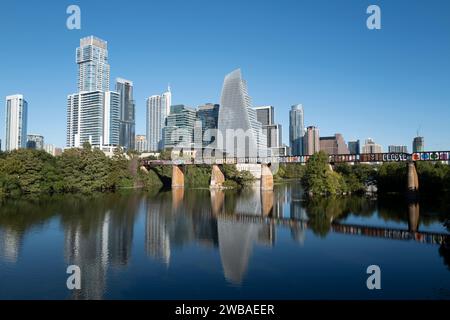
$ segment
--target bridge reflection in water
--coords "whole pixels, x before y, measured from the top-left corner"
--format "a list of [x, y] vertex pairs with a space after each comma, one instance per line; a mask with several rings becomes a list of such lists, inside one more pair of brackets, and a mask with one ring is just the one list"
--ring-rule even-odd
[[[281, 228], [289, 228], [292, 238], [302, 244], [305, 242], [306, 229], [319, 233], [333, 233], [398, 240], [409, 240], [427, 244], [442, 245], [448, 237], [447, 233], [419, 232], [419, 203], [410, 203], [401, 218], [404, 222], [405, 228], [391, 228], [369, 225], [350, 224], [345, 221], [346, 215], [353, 213], [345, 207], [331, 210], [325, 206], [321, 207], [315, 203], [310, 206], [304, 200], [300, 191], [296, 189], [285, 191], [290, 186], [280, 186], [274, 191], [261, 191], [259, 188], [244, 190], [239, 194], [220, 190], [202, 191], [202, 197], [209, 193], [210, 206], [196, 204], [196, 194], [176, 188], [172, 192], [172, 209], [170, 214], [160, 208], [153, 210], [150, 200], [147, 217], [147, 232], [148, 254], [169, 264], [170, 246], [195, 241], [218, 247], [225, 278], [233, 284], [239, 285], [243, 280], [255, 245], [274, 246], [276, 239], [276, 229]], [[372, 213], [376, 208], [371, 208], [369, 202], [369, 208], [362, 209]], [[155, 219], [155, 215], [166, 217]]]
[[[321, 198], [309, 200], [304, 198], [300, 187], [295, 184], [277, 185], [274, 191], [261, 191], [258, 187], [239, 192], [215, 190], [187, 190], [180, 188], [155, 194], [103, 195], [96, 197], [67, 197], [47, 199], [37, 202], [18, 201], [3, 204], [0, 210], [0, 272], [2, 263], [15, 264], [21, 262], [21, 256], [31, 249], [23, 250], [26, 235], [36, 231], [36, 225], [45, 230], [47, 221], [55, 221], [61, 228], [63, 253], [57, 261], [63, 260], [68, 265], [79, 265], [82, 271], [82, 290], [74, 292], [72, 298], [79, 299], [102, 299], [108, 287], [108, 272], [111, 268], [124, 270], [128, 269], [132, 255], [144, 254], [153, 261], [169, 268], [179, 248], [198, 244], [218, 251], [223, 274], [228, 282], [238, 286], [242, 284], [251, 265], [251, 258], [256, 246], [261, 246], [264, 250], [276, 246], [281, 234], [291, 236], [295, 242], [304, 245], [308, 243], [308, 236], [317, 240], [317, 235], [324, 239], [329, 234], [344, 234], [353, 237], [379, 238], [413, 242], [422, 245], [436, 246], [446, 265], [450, 265], [448, 233], [432, 232], [428, 225], [441, 225], [448, 216], [431, 214], [434, 210], [420, 208], [418, 203], [400, 204], [396, 201], [385, 204], [365, 198], [349, 197], [335, 199]], [[437, 212], [447, 212], [444, 208]], [[135, 232], [138, 227], [143, 232]], [[138, 257], [135, 261], [145, 261]], [[377, 214], [379, 219], [372, 219]]]

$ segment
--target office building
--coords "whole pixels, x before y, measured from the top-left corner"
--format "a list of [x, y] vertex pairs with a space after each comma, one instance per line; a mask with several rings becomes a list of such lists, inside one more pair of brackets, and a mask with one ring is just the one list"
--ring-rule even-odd
[[375, 143], [373, 139], [369, 138], [365, 140], [365, 143], [362, 148], [362, 152], [363, 154], [378, 153], [382, 153], [382, 149], [381, 145]]
[[147, 129], [146, 136], [147, 134], [148, 151], [159, 151], [163, 150], [164, 146], [163, 134], [163, 130], [165, 126], [167, 116], [170, 114], [170, 109], [172, 97], [171, 91], [169, 86], [168, 91], [160, 95], [156, 95], [150, 96], [147, 100], [146, 131]]
[[34, 134], [28, 134], [27, 137], [27, 149], [43, 150], [44, 148], [44, 138], [42, 135]]
[[188, 148], [192, 147], [194, 141], [193, 139], [195, 120], [196, 122], [196, 111], [190, 108], [183, 105], [172, 105], [171, 108], [170, 113], [166, 121], [166, 125], [163, 130], [164, 140], [164, 148], [170, 148], [181, 147]]
[[116, 92], [120, 94], [120, 124], [119, 145], [126, 150], [135, 150], [135, 103], [133, 99], [133, 82], [131, 81], [120, 78], [116, 79]]
[[10, 151], [21, 148], [26, 148], [27, 138], [27, 125], [28, 103], [20, 93], [15, 95], [7, 96], [6, 99], [5, 124], [5, 150]]
[[141, 153], [147, 151], [147, 144], [146, 135], [136, 135], [135, 138], [135, 150]]
[[198, 107], [196, 116], [197, 120], [196, 127], [201, 129], [198, 130], [199, 134], [194, 137], [196, 145], [198, 146], [214, 148], [215, 146], [215, 141], [217, 134], [219, 111], [220, 106], [217, 104], [208, 103]]
[[[313, 126], [308, 126], [304, 136], [303, 139], [303, 146], [304, 154], [307, 155], [312, 155], [320, 151], [320, 140], [319, 129]], [[292, 154], [295, 155], [295, 153]]]
[[333, 136], [320, 137], [319, 140], [320, 147], [320, 151], [323, 151], [330, 155], [345, 154], [349, 154], [349, 150], [342, 135], [338, 133]]
[[266, 138], [266, 143], [268, 150], [270, 150], [271, 154], [276, 154], [279, 152], [276, 150], [271, 150], [273, 149], [281, 147], [282, 143], [282, 126], [279, 124], [275, 124], [274, 117], [274, 106], [263, 106], [261, 107], [257, 107], [255, 108], [257, 115], [257, 119], [262, 125], [262, 131]]
[[424, 152], [424, 137], [418, 136], [414, 138], [413, 143], [413, 152]]
[[220, 138], [218, 142], [218, 147], [229, 156], [240, 157], [254, 157], [267, 155], [266, 138], [263, 134], [262, 129], [262, 124], [257, 121], [256, 111], [251, 108], [251, 100], [248, 94], [247, 86], [246, 82], [242, 79], [241, 70], [238, 69], [225, 76], [222, 90], [221, 101], [219, 112], [218, 131]]
[[360, 154], [360, 140], [355, 140], [357, 141], [349, 141], [348, 144], [349, 153], [353, 155], [357, 155]]
[[305, 135], [304, 118], [304, 110], [302, 104], [297, 104], [292, 106], [289, 115], [289, 141], [292, 155], [301, 155], [308, 154], [304, 148], [307, 143], [303, 140]]

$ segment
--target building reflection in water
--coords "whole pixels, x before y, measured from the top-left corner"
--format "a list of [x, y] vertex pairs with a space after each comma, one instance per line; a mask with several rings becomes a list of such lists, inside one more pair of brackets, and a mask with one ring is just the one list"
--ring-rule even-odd
[[[60, 219], [64, 232], [64, 252], [67, 265], [78, 265], [82, 273], [81, 282], [82, 290], [72, 292], [75, 299], [103, 299], [107, 288], [107, 273], [110, 268], [124, 268], [130, 263], [135, 221], [139, 212], [144, 212], [145, 222], [144, 248], [147, 256], [170, 267], [172, 250], [195, 242], [219, 252], [224, 278], [233, 285], [241, 285], [250, 266], [252, 253], [256, 246], [261, 245], [271, 248], [275, 244], [277, 227], [289, 228], [292, 238], [300, 244], [304, 244], [307, 227], [313, 233], [323, 236], [331, 232], [399, 239], [413, 239], [417, 241], [441, 244], [439, 253], [448, 261], [448, 242], [443, 243], [435, 234], [418, 232], [420, 220], [419, 203], [412, 203], [394, 211], [389, 207], [377, 208], [375, 204], [359, 198], [303, 200], [302, 189], [295, 185], [288, 184], [279, 186], [273, 191], [261, 191], [257, 189], [248, 189], [240, 191], [204, 190], [191, 191], [180, 189], [149, 195], [134, 194], [128, 195], [111, 195], [88, 198], [67, 197], [57, 206], [44, 209], [41, 217], [36, 217], [25, 223], [21, 220], [15, 225], [10, 223], [11, 219], [0, 216], [0, 259], [11, 263], [18, 260], [25, 232], [31, 225], [40, 223], [56, 212], [61, 212]], [[370, 218], [376, 212], [384, 219], [393, 219], [409, 225], [406, 230], [391, 230], [381, 227], [350, 225], [345, 224], [345, 218], [352, 214]], [[425, 215], [423, 220], [436, 218]], [[21, 207], [22, 214], [29, 212]], [[35, 208], [29, 207], [30, 213]]]
[[[121, 268], [127, 266], [129, 261], [131, 252], [135, 217], [138, 211], [139, 201], [139, 195], [126, 197], [115, 197], [114, 201], [107, 201], [103, 198], [99, 200], [93, 199], [88, 202], [79, 203], [73, 208], [74, 214], [67, 214], [61, 219], [65, 229], [65, 258], [68, 265], [76, 265], [80, 267], [81, 273], [81, 290], [73, 290], [73, 299], [103, 299], [106, 288], [108, 267], [116, 267]], [[81, 217], [76, 214], [77, 209], [84, 213]], [[113, 204], [108, 208], [108, 203]]]
[[23, 237], [23, 233], [8, 227], [4, 228], [0, 226], [0, 259], [2, 259], [9, 263], [13, 263], [17, 262], [22, 244]]

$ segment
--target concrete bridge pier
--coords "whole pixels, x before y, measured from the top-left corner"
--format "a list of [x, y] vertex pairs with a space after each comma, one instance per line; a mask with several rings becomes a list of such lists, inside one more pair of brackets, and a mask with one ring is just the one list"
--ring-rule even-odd
[[172, 165], [172, 188], [184, 188], [184, 173], [180, 165]]
[[266, 191], [272, 191], [274, 187], [273, 175], [268, 164], [261, 164], [261, 190]]
[[408, 162], [407, 182], [408, 191], [411, 193], [417, 193], [419, 190], [419, 181], [415, 163], [413, 162]]
[[212, 167], [211, 177], [210, 186], [211, 189], [221, 189], [223, 186], [224, 181], [225, 183], [225, 177], [218, 165], [214, 164]]

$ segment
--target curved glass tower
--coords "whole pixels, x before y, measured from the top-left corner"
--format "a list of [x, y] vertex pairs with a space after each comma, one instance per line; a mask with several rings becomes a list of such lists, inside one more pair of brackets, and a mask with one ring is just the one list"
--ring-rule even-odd
[[221, 101], [221, 105], [219, 109], [218, 128], [219, 134], [217, 147], [227, 154], [227, 156], [240, 157], [256, 157], [261, 154], [264, 148], [263, 143], [265, 140], [262, 135], [262, 125], [256, 119], [256, 114], [255, 110], [251, 109], [251, 101], [248, 95], [246, 82], [241, 78], [241, 70], [238, 69], [225, 76], [222, 90]]

